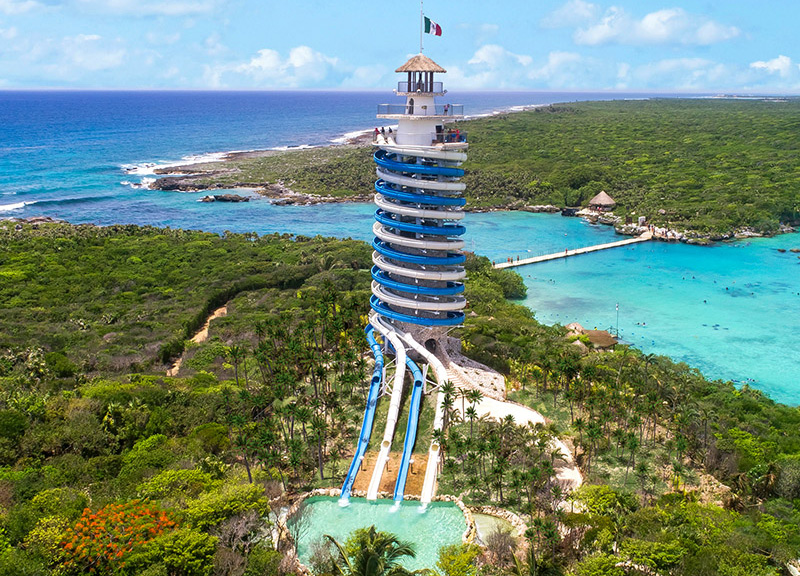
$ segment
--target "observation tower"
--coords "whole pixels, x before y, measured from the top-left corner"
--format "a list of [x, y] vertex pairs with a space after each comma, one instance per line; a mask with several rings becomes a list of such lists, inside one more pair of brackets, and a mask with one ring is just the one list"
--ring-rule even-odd
[[436, 104], [436, 98], [447, 95], [441, 81], [435, 81], [435, 75], [446, 73], [445, 69], [420, 52], [395, 71], [406, 74], [406, 79], [399, 82], [395, 93], [406, 98], [404, 104], [379, 104], [377, 117], [397, 124], [396, 132], [376, 134], [374, 161], [377, 166], [373, 255], [371, 308], [384, 321], [415, 332], [421, 327], [448, 327], [463, 324], [465, 302], [463, 280], [465, 276], [463, 248], [464, 184], [459, 181], [465, 172], [458, 166], [466, 160], [467, 134], [447, 127], [447, 122], [463, 118], [463, 105]]
[[[405, 104], [380, 104], [377, 117], [398, 128], [376, 132], [374, 160], [377, 166], [373, 251], [372, 288], [370, 322], [364, 330], [375, 360], [361, 431], [351, 464], [341, 489], [340, 504], [346, 506], [370, 444], [376, 407], [380, 397], [390, 394], [385, 429], [378, 450], [366, 492], [366, 500], [376, 500], [387, 468], [403, 397], [406, 374], [410, 374], [412, 382], [408, 404], [409, 413], [392, 498], [398, 506], [403, 501], [415, 444], [423, 395], [434, 391], [427, 388], [427, 369], [418, 367], [420, 360], [433, 369], [437, 392], [433, 431], [442, 431], [444, 412], [443, 384], [448, 381], [447, 370], [429, 343], [438, 341], [447, 329], [463, 323], [465, 302], [463, 280], [465, 276], [463, 247], [464, 185], [459, 180], [465, 172], [458, 166], [466, 160], [467, 134], [448, 127], [447, 122], [463, 118], [463, 106], [436, 103], [446, 92], [434, 76], [446, 71], [420, 52], [396, 71], [406, 74], [406, 80], [399, 82], [395, 93], [405, 98]], [[440, 453], [438, 434], [433, 434], [419, 497], [423, 511], [435, 495]], [[394, 357], [390, 363], [384, 356]]]

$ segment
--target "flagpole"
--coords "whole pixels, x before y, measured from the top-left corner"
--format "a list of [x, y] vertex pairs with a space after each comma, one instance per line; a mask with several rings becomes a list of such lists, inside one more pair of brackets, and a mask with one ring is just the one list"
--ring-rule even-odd
[[424, 49], [423, 44], [424, 21], [423, 0], [420, 0], [420, 54], [422, 54]]

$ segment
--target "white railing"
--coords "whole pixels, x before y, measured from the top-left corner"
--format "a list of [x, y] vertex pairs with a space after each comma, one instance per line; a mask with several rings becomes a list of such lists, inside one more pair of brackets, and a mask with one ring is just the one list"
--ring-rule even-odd
[[443, 82], [415, 82], [398, 82], [397, 92], [402, 93], [443, 93]]
[[463, 105], [453, 105], [449, 104], [429, 106], [425, 105], [397, 104], [379, 104], [377, 114], [380, 115], [404, 115], [427, 116], [463, 116]]

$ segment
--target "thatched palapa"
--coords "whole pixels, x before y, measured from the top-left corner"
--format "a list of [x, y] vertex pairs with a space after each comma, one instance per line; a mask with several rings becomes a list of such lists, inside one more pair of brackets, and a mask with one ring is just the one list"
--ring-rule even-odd
[[403, 65], [396, 70], [396, 72], [425, 72], [446, 73], [446, 70], [426, 56], [422, 54], [417, 54], [410, 59]]
[[616, 204], [615, 200], [608, 195], [605, 191], [602, 191], [599, 193], [589, 201], [589, 208], [601, 208], [605, 209], [609, 208], [613, 208]]

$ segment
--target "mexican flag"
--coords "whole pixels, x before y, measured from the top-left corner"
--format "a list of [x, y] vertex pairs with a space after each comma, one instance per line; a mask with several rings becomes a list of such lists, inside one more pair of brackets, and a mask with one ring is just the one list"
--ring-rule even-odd
[[434, 22], [427, 17], [424, 17], [424, 22], [425, 30], [424, 28], [425, 33], [432, 34], [436, 36], [442, 36], [442, 29], [440, 25]]

